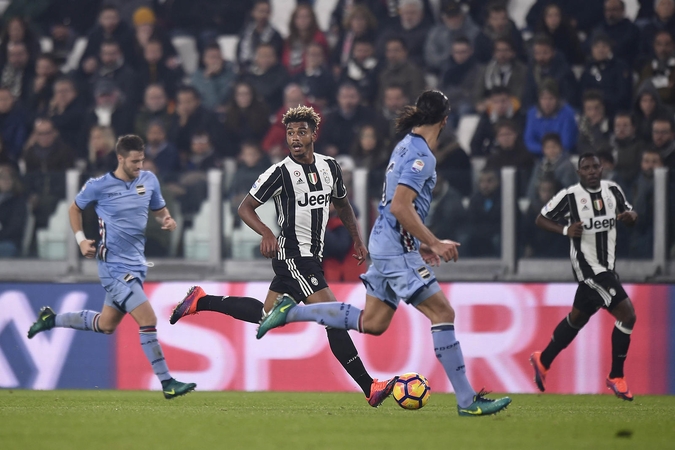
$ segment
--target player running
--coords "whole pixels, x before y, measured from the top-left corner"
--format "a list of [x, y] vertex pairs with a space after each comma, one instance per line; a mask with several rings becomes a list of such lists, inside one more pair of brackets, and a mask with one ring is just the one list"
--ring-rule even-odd
[[[287, 292], [307, 304], [329, 302], [339, 305], [327, 284], [321, 264], [323, 253], [325, 231], [329, 215], [329, 207], [332, 202], [354, 242], [355, 256], [360, 265], [368, 254], [360, 235], [353, 210], [348, 199], [339, 164], [333, 158], [315, 153], [314, 149], [320, 117], [311, 107], [299, 106], [287, 111], [282, 120], [286, 128], [286, 138], [290, 156], [272, 166], [258, 178], [238, 209], [239, 215], [248, 226], [262, 236], [260, 250], [263, 256], [271, 258], [275, 274], [264, 305], [264, 309], [269, 311], [278, 297]], [[263, 304], [259, 300], [249, 297], [227, 297], [207, 295], [200, 286], [194, 286], [188, 292], [185, 298], [177, 304], [170, 319], [172, 325], [183, 317], [203, 311], [215, 311], [251, 323], [260, 323], [264, 313]], [[377, 407], [391, 394], [397, 377], [380, 381], [371, 377], [366, 370], [348, 333], [345, 329], [326, 327], [327, 335], [333, 354], [362, 390], [370, 406]], [[261, 220], [254, 210], [270, 199], [274, 200], [281, 230], [278, 238]]]
[[[633, 305], [622, 286], [615, 271], [616, 226], [618, 220], [632, 227], [638, 219], [620, 187], [612, 181], [601, 180], [602, 167], [597, 156], [592, 153], [584, 153], [579, 158], [577, 171], [580, 182], [561, 190], [543, 208], [536, 220], [536, 225], [545, 230], [555, 233], [561, 233], [570, 238], [570, 257], [575, 278], [579, 284], [570, 313], [556, 327], [550, 342], [542, 352], [535, 352], [529, 357], [534, 370], [534, 379], [539, 391], [545, 391], [546, 376], [555, 357], [571, 343], [579, 331], [600, 308], [606, 309], [617, 319], [612, 334], [612, 361], [611, 370], [606, 380], [606, 386], [620, 398], [631, 402], [633, 398], [624, 376], [624, 366], [636, 317]], [[568, 218], [568, 225], [563, 226], [557, 222]]]
[[313, 321], [336, 328], [354, 330], [367, 334], [380, 335], [388, 328], [400, 300], [412, 305], [430, 319], [435, 352], [453, 386], [457, 399], [459, 416], [481, 416], [494, 414], [504, 409], [512, 402], [508, 396], [497, 400], [485, 398], [485, 392], [476, 393], [468, 381], [461, 349], [454, 330], [455, 313], [441, 289], [430, 266], [458, 259], [458, 243], [448, 240], [440, 241], [423, 223], [428, 212], [436, 179], [434, 150], [437, 146], [438, 136], [448, 121], [449, 101], [440, 91], [425, 91], [417, 100], [415, 106], [407, 106], [397, 120], [397, 131], [412, 129], [395, 148], [388, 164], [378, 218], [371, 232], [369, 246], [372, 262], [366, 274], [361, 277], [366, 287], [366, 305], [363, 311], [349, 304], [322, 304], [299, 306], [290, 295], [284, 294], [261, 323], [256, 337], [260, 338], [270, 330], [290, 322]]
[[[102, 312], [85, 310], [77, 312], [57, 314], [48, 306], [41, 308], [37, 320], [28, 330], [28, 338], [32, 339], [38, 333], [58, 327], [112, 334], [128, 311], [139, 326], [141, 346], [154, 372], [161, 382], [164, 396], [168, 400], [195, 390], [196, 384], [180, 382], [171, 377], [157, 335], [155, 313], [143, 290], [142, 284], [145, 278], [148, 264], [144, 258], [145, 236], [149, 208], [165, 230], [172, 231], [177, 228], [161, 194], [159, 182], [153, 173], [141, 170], [144, 159], [144, 144], [140, 137], [133, 135], [119, 137], [116, 146], [118, 165], [116, 170], [98, 178], [88, 180], [76, 197], [69, 210], [70, 223], [82, 254], [88, 258], [97, 257], [99, 277], [106, 294]], [[82, 210], [93, 202], [98, 216], [101, 241], [96, 249], [95, 241], [86, 239], [82, 225]]]

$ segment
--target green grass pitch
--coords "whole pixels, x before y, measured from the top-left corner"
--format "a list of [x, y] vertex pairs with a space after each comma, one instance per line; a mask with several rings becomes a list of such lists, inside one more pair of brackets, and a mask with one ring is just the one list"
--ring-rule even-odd
[[461, 417], [457, 415], [454, 395], [433, 393], [427, 406], [417, 411], [404, 411], [390, 398], [378, 409], [369, 407], [362, 395], [349, 393], [281, 393], [197, 392], [167, 402], [159, 392], [113, 391], [40, 391], [0, 390], [0, 446], [3, 450], [18, 449], [287, 449], [501, 449], [675, 449], [675, 396], [638, 396], [632, 404], [608, 395], [512, 395], [513, 402], [506, 412], [490, 417]]

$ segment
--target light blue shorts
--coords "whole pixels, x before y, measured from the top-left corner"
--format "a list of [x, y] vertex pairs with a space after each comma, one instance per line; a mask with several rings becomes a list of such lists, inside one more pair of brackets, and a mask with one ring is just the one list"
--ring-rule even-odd
[[106, 292], [104, 304], [114, 308], [123, 313], [130, 312], [148, 300], [143, 290], [143, 282], [146, 276], [147, 270], [131, 270], [127, 267], [112, 265], [106, 262], [98, 261], [98, 267], [99, 277], [102, 285]]
[[368, 271], [360, 277], [366, 288], [367, 294], [378, 298], [386, 303], [394, 309], [396, 309], [400, 300], [414, 306], [418, 305], [428, 298], [441, 290], [433, 271], [424, 261], [418, 252], [412, 252], [403, 255], [386, 259], [371, 258], [372, 262]]

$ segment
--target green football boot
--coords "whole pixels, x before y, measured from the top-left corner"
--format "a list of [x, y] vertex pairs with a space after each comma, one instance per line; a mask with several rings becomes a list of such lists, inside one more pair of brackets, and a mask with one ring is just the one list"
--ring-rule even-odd
[[474, 401], [468, 406], [464, 408], [457, 406], [459, 416], [483, 416], [495, 414], [507, 408], [507, 407], [512, 401], [509, 397], [505, 397], [494, 400], [483, 397], [488, 393], [486, 391], [482, 390], [474, 396]]
[[269, 330], [282, 326], [286, 324], [286, 317], [290, 310], [298, 304], [294, 300], [289, 294], [283, 294], [276, 300], [272, 309], [268, 314], [263, 317], [258, 328], [256, 338], [261, 339]]
[[197, 387], [195, 383], [186, 383], [180, 382], [173, 378], [162, 383], [164, 397], [167, 399], [172, 399], [176, 397], [184, 395], [193, 390]]
[[38, 333], [52, 329], [55, 325], [55, 319], [56, 315], [50, 307], [46, 306], [41, 308], [39, 312], [37, 321], [29, 328], [27, 336], [30, 340]]

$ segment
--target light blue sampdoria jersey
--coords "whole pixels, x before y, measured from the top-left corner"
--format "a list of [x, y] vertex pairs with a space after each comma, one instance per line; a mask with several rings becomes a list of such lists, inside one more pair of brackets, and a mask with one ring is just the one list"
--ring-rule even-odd
[[100, 242], [97, 253], [97, 259], [109, 263], [135, 267], [144, 265], [146, 261], [144, 253], [146, 239], [145, 234], [148, 218], [149, 209], [155, 211], [161, 210], [166, 204], [161, 194], [159, 182], [153, 173], [146, 171], [141, 171], [139, 177], [131, 181], [126, 182], [118, 178], [111, 172], [98, 178], [89, 179], [75, 198], [75, 203], [81, 210], [94, 201], [99, 223]]
[[414, 190], [418, 194], [413, 204], [423, 223], [428, 213], [432, 198], [432, 191], [436, 183], [436, 159], [423, 137], [413, 133], [408, 133], [398, 144], [393, 151], [386, 172], [382, 198], [379, 207], [379, 216], [371, 232], [369, 243], [369, 252], [374, 257], [387, 257], [405, 254], [419, 249], [419, 240], [414, 237], [402, 227], [390, 211], [391, 202], [398, 184], [404, 185]]

